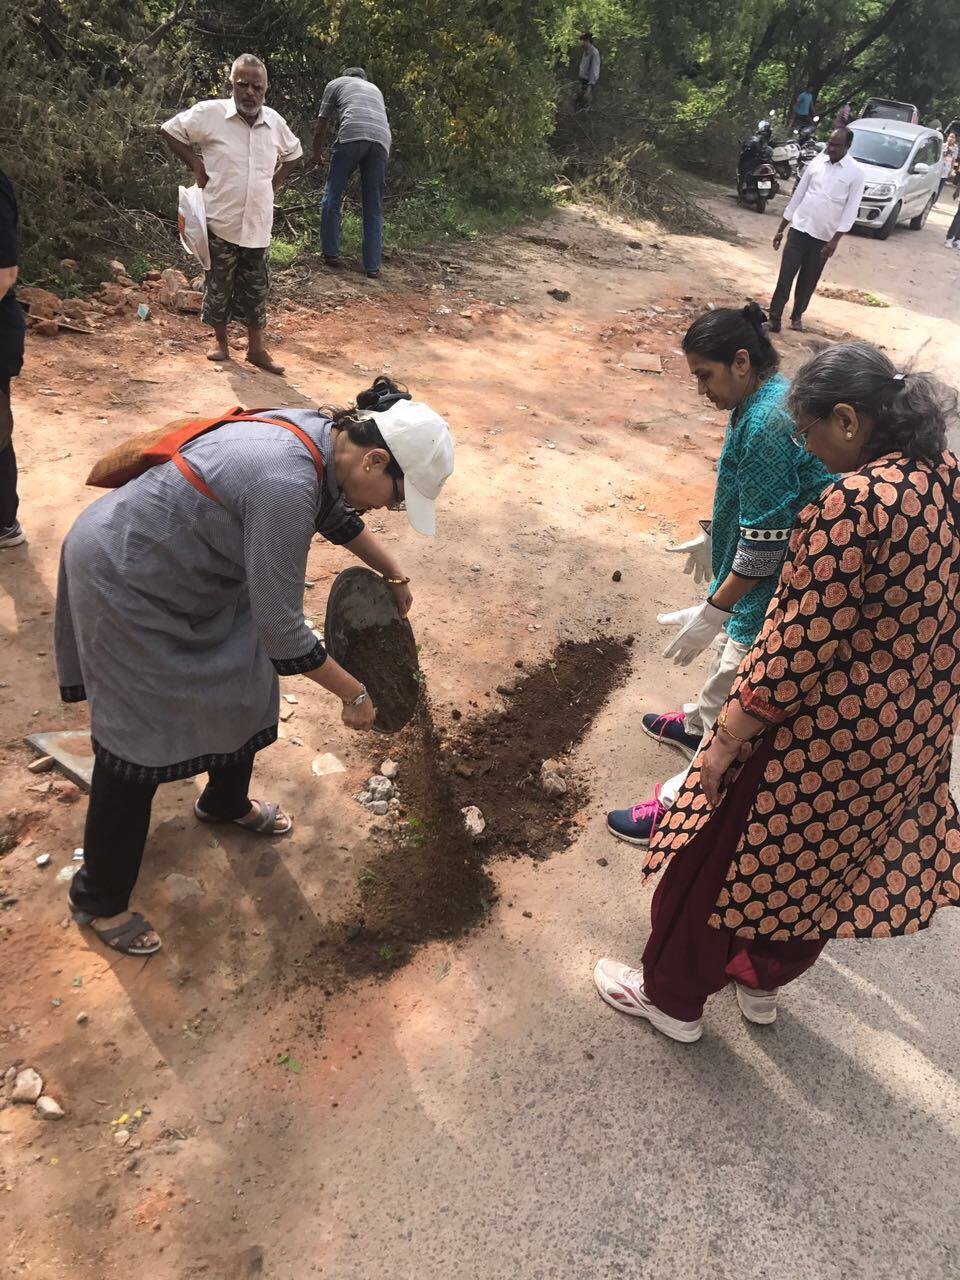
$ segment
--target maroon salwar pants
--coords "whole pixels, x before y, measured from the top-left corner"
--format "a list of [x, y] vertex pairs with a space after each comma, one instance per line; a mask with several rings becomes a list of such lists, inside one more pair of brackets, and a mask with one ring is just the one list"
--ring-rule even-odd
[[773, 745], [772, 732], [748, 761], [709, 822], [670, 861], [653, 896], [651, 912], [652, 931], [642, 957], [645, 992], [658, 1008], [681, 1021], [694, 1021], [702, 1015], [705, 1000], [733, 979], [750, 988], [768, 991], [794, 980], [814, 964], [827, 942], [749, 940], [708, 925], [734, 855]]

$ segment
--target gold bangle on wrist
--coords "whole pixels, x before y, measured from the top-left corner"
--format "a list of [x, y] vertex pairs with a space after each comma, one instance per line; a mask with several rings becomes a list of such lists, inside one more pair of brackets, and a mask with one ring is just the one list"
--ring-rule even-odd
[[388, 585], [392, 586], [405, 585], [409, 584], [410, 580], [410, 577], [391, 578], [384, 576], [383, 581]]
[[737, 743], [743, 745], [748, 744], [752, 741], [752, 737], [743, 737], [730, 730], [727, 724], [727, 714], [725, 709], [719, 717], [717, 721], [717, 728]]

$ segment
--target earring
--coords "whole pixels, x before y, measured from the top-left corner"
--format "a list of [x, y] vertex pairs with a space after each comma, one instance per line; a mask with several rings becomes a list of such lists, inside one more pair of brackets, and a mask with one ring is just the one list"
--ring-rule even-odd
[[855, 434], [851, 431], [847, 431], [845, 434], [847, 440], [852, 440], [853, 438], [853, 434]]
[[364, 468], [365, 472], [369, 472], [371, 470], [370, 466], [367, 466]]

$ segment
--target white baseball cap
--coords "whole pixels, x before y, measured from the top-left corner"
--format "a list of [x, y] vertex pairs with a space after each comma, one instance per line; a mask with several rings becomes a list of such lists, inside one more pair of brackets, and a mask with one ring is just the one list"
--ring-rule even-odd
[[375, 422], [385, 443], [404, 473], [404, 496], [407, 516], [414, 529], [425, 536], [433, 536], [436, 530], [435, 505], [443, 485], [454, 469], [454, 444], [448, 423], [424, 403], [401, 399], [387, 410], [363, 413]]

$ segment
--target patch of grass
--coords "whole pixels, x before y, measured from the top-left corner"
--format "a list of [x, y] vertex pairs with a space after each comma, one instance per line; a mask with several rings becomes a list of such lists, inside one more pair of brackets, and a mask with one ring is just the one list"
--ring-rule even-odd
[[278, 237], [272, 240], [269, 247], [268, 258], [269, 264], [273, 269], [282, 270], [293, 265], [305, 246], [302, 239], [291, 240]]
[[888, 308], [890, 304], [877, 296], [870, 293], [865, 293], [864, 298], [867, 304], [872, 307], [883, 308]]
[[[549, 214], [554, 205], [546, 192], [539, 192], [527, 199], [515, 199], [499, 204], [452, 192], [441, 179], [420, 182], [406, 194], [386, 204], [384, 210], [384, 249], [409, 248], [452, 240], [469, 240], [510, 227], [526, 219]], [[297, 235], [275, 238], [270, 245], [270, 264], [276, 271], [290, 267], [302, 252], [321, 253], [320, 210], [319, 202], [308, 208], [299, 208], [292, 222]], [[343, 257], [359, 257], [362, 245], [362, 221], [359, 197], [352, 189], [344, 203], [340, 246]]]

